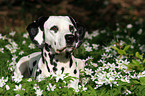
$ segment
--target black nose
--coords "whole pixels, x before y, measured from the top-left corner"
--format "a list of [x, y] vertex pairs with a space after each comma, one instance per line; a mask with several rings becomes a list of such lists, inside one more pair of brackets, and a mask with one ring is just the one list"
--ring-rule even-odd
[[65, 37], [67, 45], [72, 45], [75, 39], [75, 36], [70, 34], [66, 34], [68, 35], [65, 35]]

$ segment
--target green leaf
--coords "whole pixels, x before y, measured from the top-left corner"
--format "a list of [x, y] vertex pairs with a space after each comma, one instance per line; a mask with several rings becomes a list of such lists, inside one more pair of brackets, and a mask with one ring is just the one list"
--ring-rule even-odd
[[123, 50], [118, 50], [118, 53], [121, 55], [126, 55], [126, 52]]
[[140, 84], [140, 82], [136, 80], [130, 80], [135, 84]]
[[143, 58], [141, 57], [143, 56], [138, 53], [140, 52], [136, 52], [135, 56], [140, 59], [142, 60]]
[[4, 92], [3, 91], [2, 87], [1, 89], [0, 87], [0, 93]]
[[119, 49], [117, 47], [113, 46], [111, 46], [113, 49], [118, 51]]
[[139, 79], [141, 83], [141, 85], [145, 85], [145, 77], [140, 77]]
[[125, 51], [129, 49], [131, 45], [126, 45], [124, 49], [123, 50]]
[[140, 64], [140, 62], [136, 60], [132, 60], [133, 64], [138, 65]]
[[145, 63], [145, 59], [144, 58], [143, 63]]

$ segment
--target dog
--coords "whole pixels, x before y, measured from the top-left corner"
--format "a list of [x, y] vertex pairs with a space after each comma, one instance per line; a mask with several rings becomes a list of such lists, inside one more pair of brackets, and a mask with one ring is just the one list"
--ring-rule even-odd
[[[36, 52], [29, 55], [21, 58], [18, 62], [16, 66], [16, 70], [15, 72], [23, 75], [25, 78], [34, 77], [37, 79], [38, 76], [48, 77], [49, 76], [52, 74], [55, 74], [56, 71], [59, 71], [63, 73], [61, 74], [68, 73], [69, 73], [69, 76], [71, 76], [79, 78], [79, 76], [80, 72], [78, 71], [82, 70], [83, 72], [84, 68], [84, 64], [82, 60], [75, 58], [72, 54], [75, 49], [80, 47], [80, 46], [83, 42], [83, 41], [85, 34], [85, 28], [77, 22], [71, 17], [67, 16], [51, 16], [47, 17], [41, 16], [43, 17], [40, 17], [35, 21], [28, 25], [27, 30], [29, 34], [31, 41], [42, 51], [40, 52]], [[75, 80], [71, 83], [71, 87], [75, 88], [76, 89], [78, 88], [78, 84], [79, 80], [78, 78], [77, 80]]]

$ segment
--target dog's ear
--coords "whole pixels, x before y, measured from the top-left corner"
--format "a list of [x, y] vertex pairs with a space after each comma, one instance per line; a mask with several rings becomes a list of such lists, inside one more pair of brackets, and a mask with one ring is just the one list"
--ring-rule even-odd
[[85, 35], [86, 29], [72, 18], [73, 17], [69, 17], [71, 21], [77, 30], [75, 33], [76, 41], [76, 46], [77, 48], [81, 46], [80, 45], [84, 42], [83, 41]]
[[45, 41], [44, 26], [45, 21], [48, 20], [48, 17], [42, 17], [44, 16], [40, 17], [35, 21], [32, 23], [28, 25], [27, 30], [29, 34], [30, 38], [35, 45], [39, 48], [42, 49], [44, 47]]

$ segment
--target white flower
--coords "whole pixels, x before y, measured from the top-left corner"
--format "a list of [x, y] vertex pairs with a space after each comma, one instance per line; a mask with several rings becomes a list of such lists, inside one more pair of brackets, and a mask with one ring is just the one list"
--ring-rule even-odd
[[27, 43], [26, 42], [25, 39], [22, 43], [23, 44]]
[[27, 33], [23, 34], [24, 39], [25, 38], [28, 38], [29, 34]]
[[104, 47], [105, 51], [106, 52], [107, 52], [111, 51], [111, 47]]
[[14, 91], [19, 91], [23, 88], [20, 87], [22, 87], [21, 83], [19, 86], [15, 85], [16, 90], [15, 88]]
[[91, 75], [91, 79], [93, 82], [96, 78], [97, 80], [97, 77], [93, 75]]
[[24, 53], [23, 49], [22, 51], [19, 52], [19, 55], [23, 55]]
[[6, 86], [6, 90], [9, 90], [10, 88], [7, 84]]
[[31, 43], [30, 44], [28, 47], [31, 49], [34, 49], [35, 47], [35, 45]]
[[16, 63], [16, 61], [13, 61], [8, 65], [14, 67]]
[[5, 46], [8, 50], [10, 50], [11, 53], [15, 53], [16, 51], [16, 49], [18, 49], [16, 44], [14, 42], [13, 44], [15, 45], [12, 46], [9, 44]]
[[87, 88], [87, 87], [84, 86], [86, 85], [81, 85], [83, 86], [79, 85], [79, 89], [83, 89], [81, 90], [86, 92]]
[[87, 33], [89, 32], [86, 32], [85, 37], [86, 38], [91, 40], [92, 38], [93, 37], [89, 34]]
[[21, 96], [18, 94], [14, 95], [17, 96]]
[[104, 64], [105, 64], [106, 61], [101, 59], [97, 62]]
[[94, 30], [91, 35], [91, 36], [95, 37], [99, 35], [99, 30]]
[[82, 45], [84, 45], [84, 47], [86, 47], [90, 45], [88, 42], [86, 42]]
[[12, 44], [13, 49], [19, 49], [17, 44], [15, 43], [17, 42], [11, 41], [10, 42], [11, 46]]
[[14, 37], [14, 36], [16, 32], [14, 31], [13, 31], [8, 34], [13, 37]]
[[6, 35], [4, 36], [3, 37], [1, 33], [0, 35], [0, 39], [5, 40], [6, 38], [7, 40]]
[[139, 49], [143, 52], [145, 52], [145, 45], [142, 45], [142, 47], [141, 45]]
[[60, 79], [64, 80], [64, 76], [65, 76], [62, 72], [62, 70], [58, 71], [55, 72], [57, 73], [52, 75], [56, 77], [56, 82], [60, 81], [58, 80]]
[[90, 75], [95, 72], [92, 71], [92, 69], [85, 68], [85, 71], [86, 75]]
[[1, 33], [0, 35], [0, 39], [3, 39], [3, 37]]
[[129, 29], [131, 29], [133, 27], [132, 24], [128, 24], [127, 27]]
[[102, 30], [100, 31], [102, 34], [106, 33], [106, 30]]
[[98, 50], [99, 44], [92, 44], [93, 48], [93, 49]]
[[35, 83], [33, 89], [37, 90], [38, 88], [39, 90], [39, 86], [36, 84]]
[[137, 33], [139, 35], [141, 35], [143, 31], [142, 29], [139, 29]]
[[102, 56], [102, 59], [106, 59], [112, 57], [112, 56], [113, 55], [109, 54], [110, 55], [103, 53], [104, 54], [100, 56]]
[[83, 78], [82, 80], [82, 84], [86, 85], [88, 82], [90, 78]]
[[129, 78], [127, 77], [123, 78], [122, 76], [121, 81], [125, 82], [130, 83]]
[[128, 39], [132, 42], [130, 43], [136, 43], [136, 39], [135, 41], [134, 37]]
[[41, 81], [44, 80], [45, 77], [41, 75], [37, 76], [38, 83], [39, 82]]
[[92, 47], [87, 47], [84, 49], [88, 52], [91, 52], [92, 51]]
[[9, 44], [5, 45], [5, 46], [8, 50], [12, 49], [11, 45]]
[[8, 80], [8, 76], [7, 79], [3, 79], [5, 78], [3, 76], [1, 80], [0, 78], [0, 87], [3, 87], [6, 83]]
[[31, 82], [32, 80], [32, 78], [30, 78], [26, 81]]
[[22, 81], [23, 75], [22, 75], [18, 73], [14, 72], [14, 76], [12, 76], [12, 79], [17, 83], [18, 83]]
[[145, 74], [144, 74], [140, 72], [139, 73], [137, 76], [138, 80], [140, 77], [145, 77]]
[[37, 96], [41, 96], [43, 93], [42, 94], [43, 90], [39, 89], [37, 89], [35, 93]]
[[94, 58], [92, 56], [88, 56], [86, 60], [93, 60]]
[[54, 91], [54, 90], [56, 87], [56, 85], [54, 85], [52, 86], [50, 82], [48, 87], [48, 84], [47, 86], [47, 90], [50, 91]]
[[16, 51], [17, 50], [13, 48], [11, 49], [10, 50], [11, 53], [15, 53]]
[[14, 55], [11, 56], [13, 56], [12, 59], [14, 62], [16, 60], [18, 56]]
[[127, 89], [122, 93], [126, 95], [127, 95], [131, 94], [131, 91]]
[[98, 64], [96, 63], [91, 62], [91, 65], [95, 66], [93, 67], [98, 67]]
[[125, 42], [121, 40], [120, 42], [120, 46], [124, 45], [125, 43]]
[[4, 50], [3, 52], [4, 48], [0, 48], [0, 52], [3, 53], [4, 53]]

